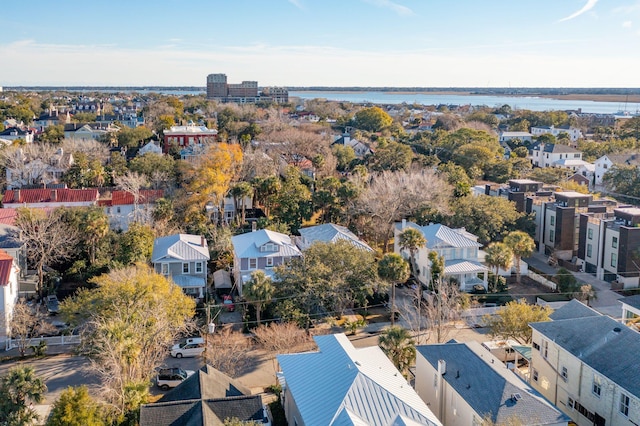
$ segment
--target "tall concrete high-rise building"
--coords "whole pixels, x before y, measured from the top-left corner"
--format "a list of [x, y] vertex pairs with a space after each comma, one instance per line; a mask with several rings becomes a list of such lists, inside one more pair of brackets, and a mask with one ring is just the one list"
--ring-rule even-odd
[[207, 76], [207, 98], [218, 98], [227, 97], [229, 93], [228, 94], [227, 76], [224, 74], [211, 74]]

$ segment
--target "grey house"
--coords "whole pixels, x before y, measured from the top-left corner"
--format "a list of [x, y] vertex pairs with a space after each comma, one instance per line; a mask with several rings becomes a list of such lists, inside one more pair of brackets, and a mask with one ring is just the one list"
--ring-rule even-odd
[[187, 234], [176, 234], [155, 239], [151, 260], [156, 272], [170, 278], [175, 283], [181, 287], [185, 293], [197, 298], [203, 298], [207, 282], [207, 263], [210, 258], [207, 242], [203, 236]]

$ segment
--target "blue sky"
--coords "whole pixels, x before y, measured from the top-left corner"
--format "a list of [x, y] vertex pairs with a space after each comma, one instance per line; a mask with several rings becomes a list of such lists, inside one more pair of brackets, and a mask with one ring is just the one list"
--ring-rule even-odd
[[112, 0], [104, 2], [81, 0], [34, 0], [28, 1], [8, 0], [2, 7], [3, 28], [0, 34], [0, 85], [187, 85], [204, 86], [207, 73], [226, 73], [230, 83], [256, 79], [260, 85], [393, 86], [453, 87], [458, 86], [500, 87], [640, 87], [640, 0], [153, 0]]

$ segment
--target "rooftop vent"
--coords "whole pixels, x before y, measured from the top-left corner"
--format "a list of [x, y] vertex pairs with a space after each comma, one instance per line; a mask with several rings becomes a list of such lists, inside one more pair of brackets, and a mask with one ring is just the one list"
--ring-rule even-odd
[[612, 330], [616, 333], [620, 333], [621, 332], [621, 328], [617, 327], [616, 327]]
[[516, 402], [521, 399], [522, 399], [522, 395], [519, 393], [515, 393], [511, 395], [511, 399], [515, 402]]

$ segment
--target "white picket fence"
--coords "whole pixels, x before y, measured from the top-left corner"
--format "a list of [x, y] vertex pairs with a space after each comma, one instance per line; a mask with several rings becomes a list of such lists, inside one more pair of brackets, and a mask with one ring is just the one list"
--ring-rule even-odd
[[[81, 343], [81, 339], [79, 335], [70, 335], [68, 336], [63, 336], [43, 337], [31, 338], [27, 340], [26, 347], [28, 348], [31, 346], [38, 346], [41, 341], [46, 341], [47, 346], [68, 345], [76, 345]], [[19, 346], [19, 339], [6, 339], [6, 351], [20, 347]]]
[[530, 270], [529, 269], [528, 276], [528, 277], [539, 283], [544, 286], [549, 288], [554, 291], [556, 291], [557, 286], [555, 282], [551, 281], [540, 275]]

